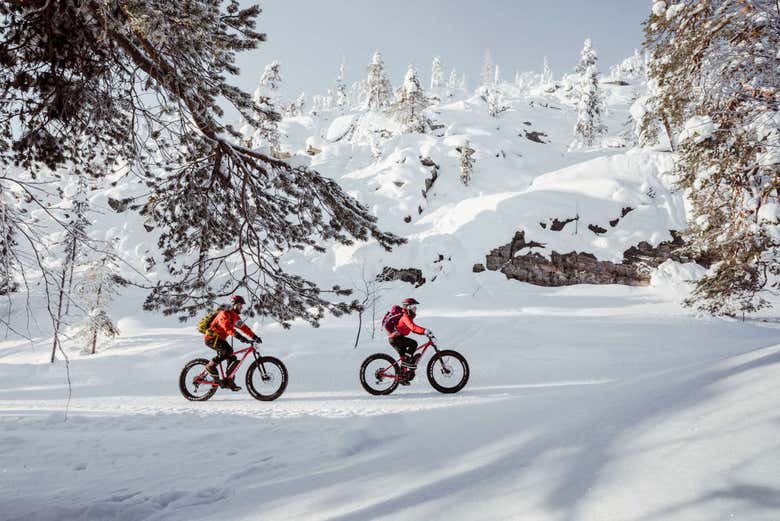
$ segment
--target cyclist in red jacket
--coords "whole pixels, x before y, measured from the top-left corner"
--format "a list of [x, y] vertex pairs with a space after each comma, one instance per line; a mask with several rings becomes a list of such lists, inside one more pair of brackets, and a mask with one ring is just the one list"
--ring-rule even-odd
[[397, 324], [394, 332], [390, 334], [388, 339], [391, 346], [401, 355], [402, 359], [401, 363], [402, 373], [406, 377], [399, 382], [403, 385], [409, 385], [410, 381], [414, 378], [417, 361], [413, 355], [418, 346], [417, 342], [407, 336], [411, 333], [422, 335], [433, 336], [432, 331], [423, 328], [414, 323], [414, 320], [419, 302], [412, 298], [407, 298], [402, 301], [402, 314]]
[[[216, 365], [225, 360], [229, 361], [226, 374], [230, 374], [238, 362], [237, 358], [233, 353], [233, 348], [227, 341], [228, 336], [232, 336], [242, 342], [247, 343], [257, 341], [258, 337], [241, 319], [239, 315], [245, 302], [242, 296], [234, 295], [231, 299], [231, 306], [220, 310], [212, 321], [206, 334], [204, 340], [207, 346], [217, 351], [217, 355], [205, 368], [215, 381], [220, 381]], [[221, 384], [233, 391], [240, 391], [241, 387], [237, 386], [231, 377]], [[237, 327], [248, 337], [245, 337], [236, 331]]]

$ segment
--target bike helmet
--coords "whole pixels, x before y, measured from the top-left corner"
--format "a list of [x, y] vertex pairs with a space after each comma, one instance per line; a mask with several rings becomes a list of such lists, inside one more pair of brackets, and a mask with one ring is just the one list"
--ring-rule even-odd
[[242, 305], [245, 304], [245, 300], [242, 296], [238, 295], [233, 295], [231, 298], [231, 303], [235, 305], [238, 304]]
[[413, 298], [407, 298], [402, 301], [402, 304], [407, 305], [418, 305], [419, 303], [418, 301]]

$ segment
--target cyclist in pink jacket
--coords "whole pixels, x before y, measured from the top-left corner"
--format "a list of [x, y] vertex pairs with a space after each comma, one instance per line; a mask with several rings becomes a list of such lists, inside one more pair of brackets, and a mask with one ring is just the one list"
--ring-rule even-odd
[[394, 331], [389, 335], [388, 339], [390, 344], [402, 357], [401, 365], [402, 373], [406, 377], [399, 382], [406, 386], [414, 378], [417, 360], [414, 353], [418, 346], [418, 342], [407, 336], [412, 333], [422, 335], [433, 336], [432, 331], [421, 327], [414, 323], [414, 320], [419, 302], [412, 298], [407, 298], [402, 301], [402, 312]]

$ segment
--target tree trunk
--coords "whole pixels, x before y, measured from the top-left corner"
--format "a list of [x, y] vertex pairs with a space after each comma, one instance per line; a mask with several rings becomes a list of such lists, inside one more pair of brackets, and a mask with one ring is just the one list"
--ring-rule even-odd
[[[69, 267], [68, 285], [68, 289], [67, 294], [70, 296], [72, 286], [76, 252], [76, 246], [77, 246], [75, 238], [72, 242], [68, 257], [70, 268]], [[70, 302], [71, 298], [67, 298], [65, 313], [67, 315], [69, 312]]]
[[662, 114], [662, 123], [668, 138], [670, 145], [671, 151], [675, 152], [675, 147], [673, 139], [673, 135], [672, 133], [670, 124], [666, 115]]
[[[96, 344], [98, 333], [97, 329], [96, 328], [93, 332], [92, 343], [91, 354], [95, 354], [96, 352]], [[102, 292], [102, 282], [98, 287], [96, 298], [96, 301], [99, 306], [100, 301], [100, 297]]]
[[363, 312], [362, 310], [358, 312], [359, 322], [354, 348], [356, 349], [358, 346], [360, 336], [362, 327], [362, 318]]
[[54, 324], [54, 332], [51, 359], [51, 363], [54, 363], [57, 348], [60, 344], [59, 339], [59, 334], [62, 312], [62, 305], [64, 294], [64, 288], [67, 270], [67, 265], [63, 268], [60, 280], [58, 303], [55, 323]]

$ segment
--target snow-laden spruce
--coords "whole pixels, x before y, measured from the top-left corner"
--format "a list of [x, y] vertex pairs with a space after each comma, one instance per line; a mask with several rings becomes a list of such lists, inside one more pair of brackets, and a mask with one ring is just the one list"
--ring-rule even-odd
[[778, 80], [780, 65], [780, 13], [774, 0], [755, 0], [747, 3], [719, 0], [700, 6], [682, 2], [667, 6], [666, 2], [656, 2], [646, 24], [646, 46], [651, 55], [649, 70], [653, 91], [643, 115], [643, 132], [646, 142], [657, 138], [659, 128], [663, 128], [671, 145], [677, 147], [679, 158], [675, 168], [681, 188], [687, 191], [691, 204], [692, 217], [687, 235], [690, 252], [709, 255], [718, 261], [713, 271], [699, 281], [689, 303], [709, 312], [730, 315], [754, 311], [768, 305], [765, 289], [778, 287], [776, 278], [780, 273], [780, 242], [778, 238], [778, 215], [763, 208], [775, 208], [780, 197], [780, 130]]
[[373, 110], [379, 110], [385, 108], [392, 98], [392, 86], [386, 75], [384, 68], [384, 62], [381, 53], [377, 51], [373, 56], [371, 62], [367, 68], [367, 77], [365, 81], [365, 104], [368, 109]]

